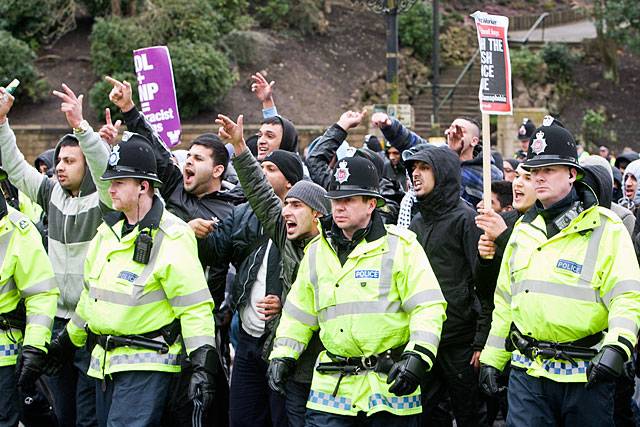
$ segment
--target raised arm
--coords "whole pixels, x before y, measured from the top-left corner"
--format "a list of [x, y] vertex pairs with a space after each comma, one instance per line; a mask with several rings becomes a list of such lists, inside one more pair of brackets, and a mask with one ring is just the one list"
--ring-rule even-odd
[[416, 145], [426, 143], [427, 141], [408, 129], [397, 120], [396, 119], [392, 119], [385, 113], [380, 112], [372, 114], [371, 124], [381, 130], [385, 138], [390, 144], [401, 152], [402, 152]]
[[268, 82], [265, 77], [259, 71], [257, 73], [251, 76], [252, 82], [251, 89], [255, 94], [257, 98], [261, 101], [263, 118], [267, 118], [277, 116], [278, 112], [273, 97], [273, 86], [275, 85], [275, 81]]
[[[112, 204], [108, 191], [110, 182], [100, 179], [106, 169], [109, 157], [111, 151], [108, 143], [101, 138], [100, 134], [94, 131], [84, 119], [82, 107], [83, 95], [77, 96], [64, 82], [62, 85], [62, 92], [53, 90], [53, 94], [62, 101], [60, 110], [65, 113], [66, 118], [69, 125], [73, 130], [74, 136], [78, 139], [80, 147], [85, 157], [93, 181], [98, 191], [100, 201], [106, 206], [111, 208]], [[111, 124], [109, 115], [108, 124]]]
[[159, 189], [162, 196], [166, 201], [178, 185], [183, 185], [183, 179], [180, 170], [172, 161], [170, 153], [167, 149], [158, 135], [153, 129], [142, 113], [137, 110], [133, 101], [131, 84], [125, 80], [121, 82], [106, 75], [105, 80], [109, 82], [113, 87], [109, 95], [109, 99], [119, 108], [123, 114], [124, 120], [128, 130], [144, 136], [151, 142], [151, 147], [154, 153], [156, 160], [158, 175], [163, 184]]
[[313, 150], [309, 154], [306, 161], [311, 179], [316, 183], [326, 189], [328, 189], [331, 179], [331, 171], [330, 164], [338, 148], [346, 138], [349, 130], [360, 125], [367, 111], [358, 112], [350, 111], [343, 113], [337, 122], [326, 130], [322, 137], [315, 143]]
[[229, 118], [220, 114], [215, 122], [220, 125], [219, 135], [224, 142], [233, 144], [235, 154], [233, 161], [240, 183], [249, 202], [256, 216], [266, 232], [282, 253], [287, 240], [285, 223], [282, 217], [282, 207], [281, 202], [266, 178], [258, 162], [246, 146], [243, 136], [243, 116], [239, 116], [236, 124]]
[[23, 155], [19, 150], [16, 144], [16, 137], [9, 125], [7, 116], [13, 104], [14, 98], [11, 94], [7, 93], [4, 88], [0, 87], [0, 151], [3, 169], [7, 172], [10, 182], [31, 199], [41, 205], [44, 210], [48, 212], [48, 205], [52, 190], [55, 184], [44, 175], [41, 174], [26, 161]]

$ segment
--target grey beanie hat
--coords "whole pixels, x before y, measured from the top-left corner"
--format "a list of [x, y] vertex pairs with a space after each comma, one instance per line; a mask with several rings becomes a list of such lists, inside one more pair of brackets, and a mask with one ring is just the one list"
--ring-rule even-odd
[[330, 202], [325, 198], [326, 190], [317, 184], [306, 180], [299, 181], [290, 189], [285, 198], [295, 198], [306, 204], [314, 210], [325, 216], [330, 212]]

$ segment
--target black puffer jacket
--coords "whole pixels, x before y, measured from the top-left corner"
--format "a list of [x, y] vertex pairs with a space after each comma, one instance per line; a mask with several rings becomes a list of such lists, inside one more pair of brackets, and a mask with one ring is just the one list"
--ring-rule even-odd
[[475, 292], [474, 272], [477, 259], [477, 243], [481, 232], [475, 225], [475, 211], [459, 197], [460, 179], [460, 163], [456, 154], [447, 147], [434, 148], [430, 147], [417, 152], [411, 159], [423, 161], [431, 166], [435, 179], [434, 190], [417, 203], [419, 212], [413, 219], [409, 229], [415, 232], [426, 253], [447, 302], [446, 318], [441, 336], [440, 347], [455, 344], [472, 344], [478, 328], [477, 319], [480, 312], [480, 305]]
[[[312, 143], [313, 148], [305, 160], [311, 180], [326, 189], [328, 189], [331, 181], [333, 163], [335, 162], [335, 155], [338, 148], [347, 137], [347, 132], [338, 125], [334, 124], [326, 130], [324, 134]], [[398, 197], [397, 188], [389, 179], [383, 177], [380, 179], [379, 188], [380, 194], [385, 200], [385, 206], [378, 209], [385, 224], [396, 224], [399, 208], [399, 203], [394, 200], [401, 199], [402, 195]], [[368, 152], [363, 151], [361, 155], [370, 160]], [[382, 171], [383, 163], [380, 158], [381, 167], [378, 176], [382, 176]]]

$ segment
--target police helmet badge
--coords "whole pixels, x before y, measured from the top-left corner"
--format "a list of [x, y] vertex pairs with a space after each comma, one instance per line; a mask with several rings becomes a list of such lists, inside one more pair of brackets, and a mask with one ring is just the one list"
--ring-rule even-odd
[[518, 134], [521, 136], [527, 135], [526, 134], [526, 128], [525, 126], [529, 120], [528, 118], [524, 118], [520, 127], [518, 130]]
[[348, 180], [350, 176], [350, 172], [347, 166], [347, 162], [343, 160], [339, 163], [339, 167], [335, 170], [334, 176], [337, 182], [341, 184], [347, 181], [349, 181]]
[[531, 147], [532, 151], [537, 155], [538, 155], [546, 150], [547, 145], [546, 141], [544, 137], [544, 132], [540, 131], [541, 132], [536, 133], [536, 137], [533, 141]]
[[542, 127], [543, 126], [552, 126], [552, 125], [554, 121], [555, 120], [553, 116], [549, 115], [546, 115], [543, 119]]
[[113, 167], [117, 165], [120, 159], [119, 148], [120, 150], [120, 148], [117, 144], [112, 150], [111, 155], [110, 153], [108, 164]]

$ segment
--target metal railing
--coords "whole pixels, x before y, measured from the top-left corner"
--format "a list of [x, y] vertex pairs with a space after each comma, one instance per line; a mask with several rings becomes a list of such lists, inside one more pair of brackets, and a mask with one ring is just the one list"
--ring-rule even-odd
[[[439, 102], [435, 110], [435, 115], [437, 115], [445, 104], [451, 100], [456, 90], [466, 75], [472, 68], [480, 50], [476, 49], [470, 60], [466, 64], [450, 89], [443, 99]], [[544, 11], [536, 20], [522, 40], [511, 40], [511, 41], [524, 44], [527, 43], [531, 35], [537, 28], [550, 14]], [[432, 114], [431, 121], [434, 125], [434, 114]]]

